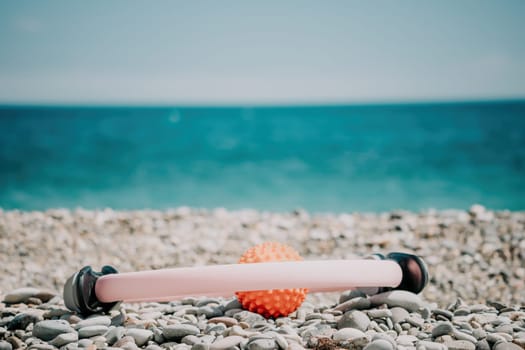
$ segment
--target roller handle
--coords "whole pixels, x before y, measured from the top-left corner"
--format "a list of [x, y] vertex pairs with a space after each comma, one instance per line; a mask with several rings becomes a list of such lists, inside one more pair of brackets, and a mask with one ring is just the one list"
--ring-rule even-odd
[[[95, 291], [96, 281], [101, 277], [105, 275], [118, 273], [116, 269], [110, 266], [104, 266], [100, 272], [94, 271], [90, 266], [86, 266], [69, 278], [65, 284], [63, 294], [66, 307], [71, 310], [86, 315], [102, 312], [108, 312], [119, 302], [101, 302], [97, 297]], [[395, 287], [382, 287], [377, 290], [378, 293], [385, 292], [392, 290], [404, 290], [416, 293], [421, 292], [428, 282], [428, 270], [422, 259], [415, 255], [404, 253], [394, 252], [385, 256], [381, 254], [373, 254], [378, 260], [392, 260], [400, 265], [402, 273], [402, 278], [400, 284]]]

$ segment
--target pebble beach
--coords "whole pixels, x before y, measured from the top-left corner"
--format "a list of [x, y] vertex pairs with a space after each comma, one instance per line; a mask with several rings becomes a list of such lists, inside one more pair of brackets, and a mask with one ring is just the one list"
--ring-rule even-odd
[[[474, 204], [469, 210], [371, 213], [315, 214], [300, 210], [284, 213], [276, 213], [251, 210], [228, 211], [224, 209], [204, 210], [183, 207], [164, 211], [65, 210], [57, 209], [40, 212], [0, 211], [0, 350], [23, 348], [34, 349], [108, 349], [245, 350], [355, 349], [378, 350], [410, 349], [421, 350], [514, 350], [525, 349], [525, 212], [493, 211]], [[162, 303], [120, 304], [109, 313], [84, 317], [66, 309], [62, 297], [62, 287], [68, 277], [85, 265], [91, 265], [97, 270], [108, 263], [123, 272], [174, 267], [235, 263], [246, 249], [266, 241], [276, 241], [290, 245], [306, 260], [347, 259], [379, 252], [403, 251], [420, 255], [428, 265], [430, 282], [419, 296], [402, 290], [368, 296], [356, 290], [337, 293], [310, 294], [300, 308], [287, 317], [269, 319], [242, 309], [236, 298], [189, 298]]]

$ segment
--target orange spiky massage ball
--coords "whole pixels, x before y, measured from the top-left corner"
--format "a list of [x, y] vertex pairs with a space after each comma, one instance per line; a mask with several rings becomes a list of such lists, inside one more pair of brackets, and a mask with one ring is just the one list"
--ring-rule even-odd
[[[253, 291], [246, 291], [236, 292], [237, 298], [244, 308], [250, 311], [259, 313], [265, 317], [275, 317], [286, 316], [297, 309], [305, 299], [307, 292], [307, 288], [296, 288], [292, 289], [284, 289]], [[292, 248], [286, 245], [275, 242], [266, 242], [248, 249], [241, 257], [238, 263], [254, 263], [265, 262], [288, 261], [297, 261], [302, 260], [301, 256]]]

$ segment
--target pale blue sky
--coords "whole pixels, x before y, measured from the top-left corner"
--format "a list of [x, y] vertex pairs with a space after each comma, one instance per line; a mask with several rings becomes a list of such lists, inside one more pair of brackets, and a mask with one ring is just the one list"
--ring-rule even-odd
[[0, 1], [0, 103], [131, 104], [221, 104], [326, 103], [520, 98], [525, 96], [525, 1], [214, 1]]

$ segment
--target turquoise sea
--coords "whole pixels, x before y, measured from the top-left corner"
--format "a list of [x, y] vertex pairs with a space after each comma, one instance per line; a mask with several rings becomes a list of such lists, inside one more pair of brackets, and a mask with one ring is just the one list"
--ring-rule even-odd
[[56, 207], [113, 208], [121, 209], [164, 208], [176, 206], [242, 208], [269, 210], [291, 210], [299, 208], [315, 211], [383, 211], [395, 209], [423, 210], [430, 208], [467, 208], [475, 202], [496, 209], [525, 210], [525, 101], [510, 102], [371, 105], [303, 107], [182, 108], [170, 107], [148, 108], [126, 107], [0, 107], [0, 208], [30, 210]]

